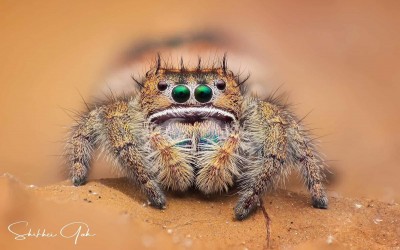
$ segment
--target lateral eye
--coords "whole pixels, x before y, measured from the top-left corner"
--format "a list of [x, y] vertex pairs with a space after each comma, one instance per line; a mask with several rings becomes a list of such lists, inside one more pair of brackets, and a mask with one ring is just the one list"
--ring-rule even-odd
[[168, 83], [164, 80], [160, 80], [162, 81], [158, 82], [157, 88], [159, 89], [157, 90], [163, 91], [167, 89], [168, 85]]
[[215, 86], [218, 88], [216, 89], [223, 90], [226, 88], [226, 84], [224, 80], [220, 79], [215, 82]]

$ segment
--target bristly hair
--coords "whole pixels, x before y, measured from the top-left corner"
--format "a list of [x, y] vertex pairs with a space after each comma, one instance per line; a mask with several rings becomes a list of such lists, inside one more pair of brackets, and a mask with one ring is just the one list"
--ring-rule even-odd
[[283, 85], [282, 83], [280, 86], [279, 86], [263, 100], [266, 102], [273, 103], [273, 104], [278, 106], [283, 109], [287, 109], [291, 110], [291, 109], [293, 105], [289, 103], [288, 104], [288, 100], [289, 96], [287, 92], [282, 92], [280, 91]]
[[[187, 68], [184, 62], [183, 57], [180, 57], [179, 63], [179, 67], [174, 67], [170, 61], [170, 59], [166, 60], [162, 57], [160, 53], [157, 53], [156, 57], [149, 69], [145, 75], [145, 79], [151, 75], [157, 75], [161, 70], [175, 72], [186, 73], [188, 72], [199, 73], [204, 70], [212, 72], [216, 72], [221, 69], [224, 75], [232, 74], [235, 79], [237, 83], [236, 87], [240, 88], [243, 93], [245, 93], [247, 88], [244, 86], [247, 81], [250, 77], [250, 72], [243, 78], [241, 78], [242, 72], [235, 74], [228, 69], [228, 62], [227, 53], [226, 51], [220, 60], [216, 57], [210, 61], [210, 59], [204, 64], [201, 57], [198, 55], [197, 66], [194, 68]], [[144, 79], [140, 81], [132, 76], [132, 78], [139, 87], [142, 88], [144, 87]]]
[[180, 71], [182, 72], [186, 71], [183, 59], [183, 58], [181, 55], [180, 62]]
[[223, 67], [221, 67], [225, 75], [226, 73], [227, 75], [227, 53], [225, 52], [223, 57], [222, 60], [222, 64], [221, 66]]
[[198, 64], [196, 70], [199, 71], [200, 71], [202, 67], [201, 68], [201, 64], [202, 60], [200, 56], [198, 56]]
[[188, 72], [199, 72], [203, 70], [216, 71], [222, 69], [224, 74], [230, 74], [227, 64], [227, 53], [224, 53], [223, 57], [219, 61], [216, 57], [210, 61], [209, 59], [204, 65], [201, 56], [198, 57], [198, 61], [196, 67], [192, 68], [186, 68], [183, 57], [180, 57], [179, 62], [179, 67], [174, 67], [170, 61], [170, 59], [166, 60], [162, 57], [160, 53], [158, 53], [155, 59], [151, 64], [150, 69], [146, 73], [146, 78], [152, 74], [158, 74], [160, 70], [169, 71], [175, 71], [173, 72], [179, 71], [183, 73]]
[[240, 90], [242, 94], [242, 95], [246, 95], [248, 93], [249, 89], [245, 83], [249, 80], [250, 76], [251, 76], [249, 72], [244, 78], [241, 78], [241, 76], [243, 72], [240, 72], [236, 74], [235, 77], [237, 83], [236, 88], [237, 86]]
[[160, 71], [161, 65], [161, 58], [160, 53], [157, 53], [156, 66], [155, 74], [158, 74], [159, 69]]
[[143, 88], [144, 86], [143, 82], [142, 82], [138, 80], [132, 75], [131, 76], [132, 80], [140, 87], [138, 88]]
[[247, 81], [250, 77], [250, 73], [248, 73], [246, 77], [242, 79], [240, 79], [240, 74], [239, 74], [236, 76], [237, 80], [237, 87], [239, 87], [245, 83], [247, 82]]

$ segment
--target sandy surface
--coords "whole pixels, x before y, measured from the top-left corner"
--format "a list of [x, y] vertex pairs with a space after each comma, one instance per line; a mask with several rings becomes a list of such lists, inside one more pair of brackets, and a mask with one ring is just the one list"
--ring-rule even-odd
[[[59, 237], [49, 238], [40, 237], [17, 241], [11, 233], [7, 231], [7, 225], [16, 221], [25, 220], [29, 222], [29, 227], [15, 227], [18, 233], [26, 232], [27, 228], [39, 229], [56, 232], [64, 225], [76, 221], [88, 223], [92, 237], [80, 237], [75, 247], [82, 248], [89, 246], [114, 247], [121, 249], [143, 248], [164, 249], [180, 248], [185, 249], [227, 249], [260, 249], [266, 247], [265, 219], [260, 209], [245, 221], [239, 222], [233, 218], [233, 207], [238, 197], [234, 194], [206, 197], [194, 191], [183, 194], [167, 194], [169, 204], [165, 210], [158, 210], [148, 206], [143, 196], [124, 178], [94, 180], [83, 186], [76, 188], [66, 181], [54, 185], [42, 187], [26, 187], [10, 177], [0, 178], [1, 190], [6, 193], [1, 204], [7, 204], [2, 209], [2, 239], [1, 244], [14, 249], [18, 248], [51, 246], [66, 249], [74, 245], [74, 240]], [[264, 201], [272, 222], [271, 248], [327, 248], [382, 249], [398, 249], [400, 245], [400, 206], [394, 203], [388, 204], [369, 199], [337, 197], [336, 193], [330, 191], [330, 207], [326, 211], [311, 208], [307, 194], [279, 190], [266, 196]]]

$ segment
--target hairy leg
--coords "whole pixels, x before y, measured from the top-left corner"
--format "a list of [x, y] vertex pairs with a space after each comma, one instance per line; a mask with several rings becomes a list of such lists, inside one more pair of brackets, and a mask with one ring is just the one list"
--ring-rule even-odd
[[327, 208], [327, 200], [322, 183], [324, 178], [323, 171], [323, 166], [313, 146], [307, 143], [309, 138], [306, 133], [300, 129], [299, 122], [297, 122], [291, 113], [283, 106], [266, 101], [258, 101], [254, 99], [250, 99], [246, 104], [247, 116], [243, 128], [246, 133], [247, 140], [251, 142], [249, 146], [251, 158], [255, 160], [255, 164], [249, 166], [242, 178], [242, 189], [241, 196], [235, 208], [235, 214], [237, 219], [244, 219], [254, 210], [259, 202], [260, 196], [270, 189], [276, 187], [277, 183], [291, 171], [288, 164], [298, 166], [302, 173], [308, 188], [311, 194], [314, 207], [323, 208]]
[[166, 199], [158, 183], [148, 167], [150, 165], [146, 159], [148, 153], [144, 147], [147, 138], [144, 125], [144, 121], [135, 102], [118, 101], [105, 107], [103, 121], [105, 128], [105, 132], [104, 139], [113, 155], [117, 160], [121, 168], [131, 180], [137, 183], [142, 190], [146, 195], [152, 205], [159, 208], [165, 207]]
[[98, 136], [98, 131], [97, 129], [101, 123], [100, 118], [101, 109], [95, 109], [88, 114], [81, 117], [80, 118], [76, 125], [72, 127], [71, 132], [67, 141], [65, 150], [65, 154], [70, 171], [70, 177], [74, 185], [77, 186], [81, 185], [85, 183], [87, 179], [93, 149], [96, 143]]
[[260, 202], [261, 197], [266, 191], [274, 188], [282, 177], [284, 175], [289, 171], [285, 166], [286, 158], [285, 150], [287, 144], [285, 131], [281, 123], [277, 122], [275, 123], [271, 123], [265, 133], [262, 147], [258, 159], [254, 161], [252, 166], [249, 166], [242, 179], [242, 186], [241, 195], [235, 209], [235, 215], [237, 219], [241, 220], [247, 217], [257, 206]]
[[289, 155], [294, 163], [299, 166], [302, 177], [306, 186], [311, 194], [312, 201], [312, 205], [317, 208], [328, 208], [328, 200], [323, 186], [323, 182], [325, 178], [324, 171], [325, 166], [324, 162], [319, 155], [311, 141], [306, 134], [306, 133], [301, 130], [297, 123], [292, 122], [292, 123], [288, 130], [289, 148]]

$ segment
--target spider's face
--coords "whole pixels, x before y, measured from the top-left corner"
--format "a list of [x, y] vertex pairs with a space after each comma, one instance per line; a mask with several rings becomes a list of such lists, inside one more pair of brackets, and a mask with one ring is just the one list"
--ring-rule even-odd
[[157, 126], [167, 133], [174, 137], [179, 134], [186, 133], [190, 135], [196, 131], [203, 135], [211, 132], [219, 134], [227, 128], [228, 128], [238, 119], [242, 98], [240, 90], [233, 74], [222, 69], [184, 70], [173, 70], [159, 69], [157, 73], [149, 74], [146, 79], [142, 90], [141, 101], [141, 105], [149, 122]]

